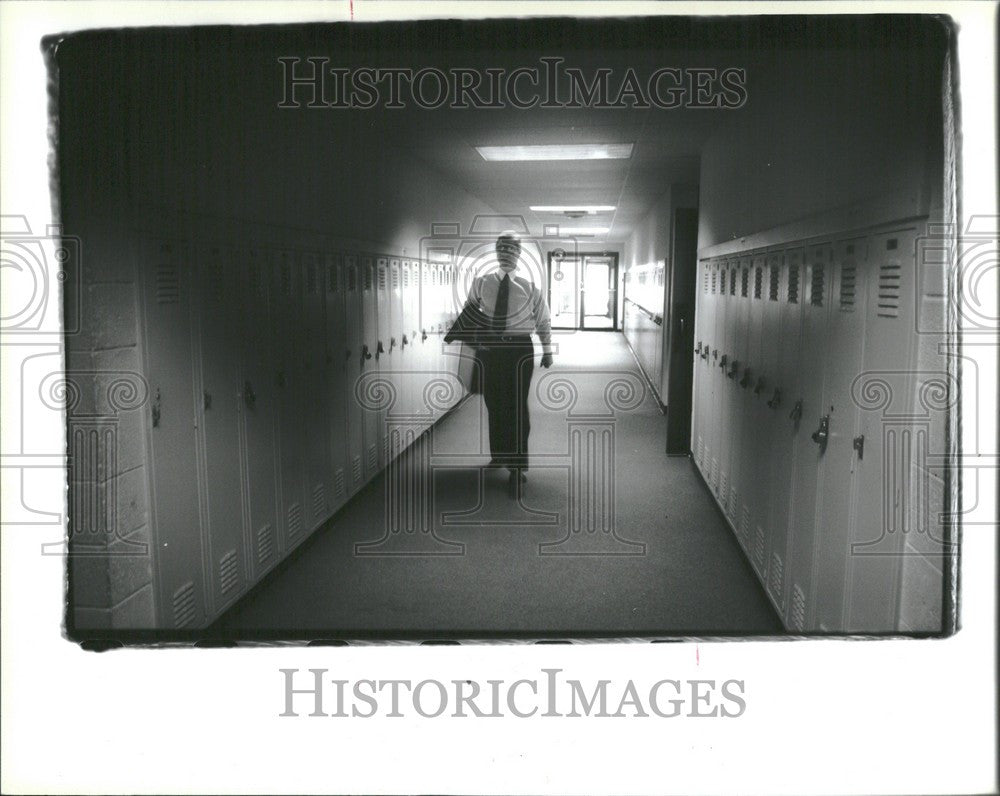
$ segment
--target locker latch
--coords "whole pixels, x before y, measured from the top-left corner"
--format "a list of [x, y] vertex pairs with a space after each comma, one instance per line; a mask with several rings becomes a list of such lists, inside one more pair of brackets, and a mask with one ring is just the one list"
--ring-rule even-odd
[[730, 378], [734, 378], [738, 372], [739, 366], [739, 362], [734, 359], [731, 364], [727, 376]]
[[718, 354], [718, 349], [713, 349], [712, 351], [712, 355], [714, 359], [718, 359], [719, 353]]
[[767, 406], [772, 409], [776, 409], [780, 405], [781, 401], [781, 396], [780, 389], [775, 388], [774, 392], [771, 398], [767, 402]]
[[744, 376], [740, 379], [739, 384], [744, 390], [748, 385], [750, 380], [751, 374], [751, 370], [748, 366], [744, 370]]
[[757, 380], [753, 391], [755, 395], [759, 395], [763, 389], [765, 385], [765, 380], [763, 376], [759, 376]]
[[708, 345], [706, 345], [703, 349], [701, 353], [701, 358], [707, 361], [709, 357], [709, 354], [710, 350]]
[[377, 361], [381, 354], [385, 353], [384, 347], [382, 342], [380, 339], [377, 343], [376, 353], [375, 357]]
[[157, 388], [151, 409], [152, 421], [152, 427], [158, 427], [161, 415], [161, 409], [160, 405], [161, 399], [159, 387]]
[[391, 336], [390, 340], [389, 353], [393, 350], [397, 343], [396, 342], [396, 338]]
[[362, 353], [362, 360], [371, 360], [372, 356], [368, 347], [366, 344], [363, 344]]
[[401, 344], [401, 348], [405, 348], [409, 341], [407, 335], [403, 333]]
[[244, 385], [244, 402], [248, 408], [253, 408], [256, 400], [256, 395], [253, 390], [251, 382], [247, 380]]
[[723, 354], [720, 360], [719, 365], [724, 371], [727, 365], [728, 360], [728, 356], [725, 354]]
[[421, 330], [421, 342], [425, 342], [428, 336], [426, 330], [424, 329], [425, 330]]
[[813, 441], [820, 446], [821, 453], [825, 450], [829, 434], [829, 415], [821, 416], [819, 428], [811, 435]]
[[789, 415], [789, 419], [791, 419], [797, 423], [801, 419], [803, 411], [803, 403], [801, 399], [795, 403], [792, 410]]
[[864, 435], [860, 435], [853, 439], [853, 448], [858, 454], [858, 460], [863, 459], [864, 445]]
[[695, 349], [695, 353], [699, 354], [700, 355], [702, 349], [702, 345], [701, 341], [697, 341]]

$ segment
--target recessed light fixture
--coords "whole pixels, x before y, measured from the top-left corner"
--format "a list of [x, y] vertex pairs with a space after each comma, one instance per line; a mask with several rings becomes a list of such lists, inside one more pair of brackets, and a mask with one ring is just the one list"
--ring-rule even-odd
[[504, 146], [476, 146], [475, 148], [486, 161], [528, 161], [561, 160], [620, 159], [630, 158], [633, 147], [633, 143], [621, 143], [619, 144], [571, 144]]
[[611, 212], [616, 210], [616, 206], [610, 205], [566, 205], [562, 206], [558, 205], [544, 206], [530, 206], [530, 210], [537, 212], [556, 213], [576, 213], [592, 215], [601, 212]]
[[573, 227], [571, 228], [559, 227], [559, 235], [565, 237], [571, 237], [575, 235], [601, 235], [609, 232], [609, 227], [596, 227], [598, 226], [588, 227]]

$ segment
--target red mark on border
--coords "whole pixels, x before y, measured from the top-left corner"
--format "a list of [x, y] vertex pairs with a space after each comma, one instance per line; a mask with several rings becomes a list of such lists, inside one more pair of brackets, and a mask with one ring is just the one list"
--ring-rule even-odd
[[349, 0], [350, 17], [353, 21], [353, 0]]
[[700, 665], [700, 650], [698, 645], [696, 643], [696, 665]]

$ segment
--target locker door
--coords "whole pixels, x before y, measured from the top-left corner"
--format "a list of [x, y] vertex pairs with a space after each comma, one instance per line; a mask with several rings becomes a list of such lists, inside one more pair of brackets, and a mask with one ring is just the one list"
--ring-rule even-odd
[[[362, 348], [362, 372], [367, 373], [378, 370], [381, 354], [378, 350], [381, 332], [378, 321], [378, 294], [376, 282], [377, 275], [375, 258], [370, 255], [362, 255], [362, 277], [361, 294], [363, 341]], [[369, 481], [380, 471], [381, 427], [379, 412], [367, 409], [361, 404], [360, 409], [363, 418], [364, 434], [364, 483]]]
[[730, 436], [732, 432], [733, 397], [727, 375], [733, 356], [733, 349], [735, 334], [735, 314], [730, 295], [730, 276], [736, 261], [727, 260], [721, 263], [719, 274], [719, 356], [716, 365], [715, 377], [718, 390], [718, 442], [716, 449], [717, 460], [714, 487], [715, 492], [724, 509], [728, 509], [729, 477], [729, 462], [732, 446]]
[[182, 244], [163, 241], [150, 244], [144, 252], [143, 283], [145, 365], [150, 391], [150, 455], [149, 484], [155, 531], [159, 621], [165, 628], [196, 628], [206, 624], [207, 574], [204, 570], [201, 521], [199, 516], [193, 372], [192, 318], [193, 270], [188, 249]]
[[347, 425], [346, 444], [347, 460], [347, 494], [352, 495], [365, 484], [365, 442], [366, 412], [357, 398], [356, 387], [358, 380], [370, 365], [372, 357], [364, 324], [364, 308], [362, 263], [356, 254], [347, 254], [344, 258], [344, 297], [345, 349], [344, 354], [346, 377], [343, 384]]
[[241, 415], [243, 426], [243, 476], [248, 514], [248, 539], [250, 580], [255, 582], [278, 561], [279, 532], [280, 524], [277, 512], [279, 466], [277, 428], [277, 387], [274, 381], [275, 368], [272, 361], [272, 350], [276, 340], [272, 334], [270, 299], [271, 265], [258, 249], [239, 253], [241, 261], [236, 266], [241, 297], [238, 327], [242, 344], [241, 353], [242, 372], [240, 382]]
[[[457, 277], [457, 265], [450, 264], [445, 267], [445, 282], [443, 290], [442, 301], [444, 320], [442, 330], [442, 343], [444, 335], [457, 318], [456, 300], [454, 294]], [[459, 361], [459, 343], [446, 344], [444, 349], [447, 353], [444, 362], [447, 374], [452, 381], [457, 374]], [[451, 397], [448, 408], [454, 405], [460, 397], [460, 390], [455, 390], [448, 393]]]
[[850, 555], [851, 521], [854, 516], [854, 474], [858, 458], [853, 442], [860, 432], [859, 409], [852, 396], [852, 383], [863, 370], [867, 243], [864, 237], [837, 242], [833, 255], [833, 279], [827, 340], [827, 360], [823, 404], [831, 416], [827, 449], [820, 462], [819, 482], [822, 486], [817, 512], [816, 585], [815, 589], [816, 625], [820, 630], [837, 631], [845, 629], [846, 574]]
[[[391, 341], [392, 333], [391, 314], [391, 268], [389, 258], [381, 257], [377, 259], [376, 273], [377, 277], [376, 294], [378, 321], [378, 340], [376, 354], [376, 363], [381, 378], [388, 382], [394, 393], [396, 387], [395, 382]], [[379, 433], [378, 462], [379, 471], [389, 462], [389, 444], [387, 414], [387, 409], [381, 407], [378, 411], [378, 429]]]
[[733, 428], [730, 436], [732, 445], [729, 461], [730, 481], [727, 505], [729, 516], [738, 536], [746, 548], [747, 542], [744, 526], [741, 522], [742, 509], [747, 488], [744, 478], [743, 462], [750, 408], [748, 383], [745, 377], [750, 358], [750, 315], [749, 278], [751, 257], [742, 255], [731, 275], [732, 300], [735, 318], [733, 350], [733, 359], [727, 373], [733, 404]]
[[202, 520], [206, 545], [206, 565], [211, 585], [208, 603], [209, 616], [217, 616], [245, 590], [247, 578], [240, 443], [240, 393], [238, 389], [239, 350], [236, 277], [226, 252], [219, 246], [199, 247], [197, 306], [196, 404]]
[[[913, 497], [907, 489], [921, 446], [919, 429], [905, 416], [914, 414], [914, 383], [905, 373], [914, 369], [913, 331], [916, 327], [914, 312], [915, 229], [903, 229], [871, 236], [868, 251], [867, 314], [865, 328], [864, 372], [895, 371], [889, 377], [891, 406], [861, 411], [860, 431], [864, 436], [864, 456], [857, 464], [858, 504], [849, 570], [850, 586], [847, 627], [857, 631], [881, 630], [897, 627], [901, 558], [904, 536], [909, 526], [908, 509]], [[883, 412], [904, 417], [900, 421], [883, 416]]]
[[[787, 618], [791, 581], [788, 569], [789, 512], [792, 499], [793, 453], [797, 439], [803, 433], [802, 402], [799, 392], [800, 382], [801, 307], [797, 297], [804, 255], [802, 249], [792, 249], [770, 258], [765, 280], [767, 310], [772, 316], [774, 337], [769, 341], [775, 355], [776, 374], [769, 404], [772, 419], [769, 425], [772, 467], [768, 493], [769, 520], [762, 530], [768, 536], [767, 547], [771, 553], [768, 567], [775, 567], [771, 578], [772, 594], [779, 592], [783, 595], [778, 604], [784, 605]], [[804, 607], [804, 593], [802, 600], [795, 600]]]
[[344, 304], [345, 286], [342, 258], [339, 254], [328, 253], [324, 257], [325, 264], [326, 378], [325, 391], [329, 433], [327, 441], [332, 475], [332, 483], [330, 511], [334, 512], [346, 502], [350, 487], [349, 430], [347, 426], [347, 396], [345, 385], [353, 372], [350, 367], [347, 328], [347, 316]]
[[[781, 380], [782, 354], [786, 343], [781, 337], [782, 305], [777, 297], [784, 256], [779, 251], [767, 253], [755, 262], [751, 292], [755, 309], [761, 316], [760, 372], [754, 382], [755, 415], [758, 425], [755, 436], [760, 487], [754, 491], [749, 534], [753, 546], [764, 545], [767, 558], [767, 590], [782, 616], [785, 593], [784, 562], [786, 555], [784, 534], [777, 534], [774, 527], [775, 485], [779, 476], [778, 470], [781, 465], [778, 461], [788, 412], [787, 396], [788, 390]], [[772, 300], [772, 280], [774, 288]]]
[[710, 292], [709, 297], [712, 308], [712, 346], [707, 363], [708, 369], [709, 411], [707, 427], [707, 459], [708, 483], [713, 492], [718, 493], [719, 457], [722, 421], [722, 396], [720, 379], [718, 375], [720, 371], [719, 362], [724, 352], [724, 325], [725, 315], [720, 292], [720, 285], [723, 261], [716, 260], [712, 265], [710, 276]]
[[[798, 285], [802, 314], [799, 394], [803, 403], [802, 424], [793, 449], [793, 478], [790, 520], [790, 549], [788, 562], [795, 597], [789, 614], [795, 628], [815, 629], [815, 584], [814, 559], [817, 529], [816, 508], [820, 495], [820, 464], [827, 448], [822, 440], [832, 421], [829, 404], [824, 404], [824, 381], [827, 358], [829, 305], [832, 264], [832, 244], [823, 244], [807, 248], [805, 266]], [[794, 280], [789, 281], [789, 291], [795, 287]]]
[[333, 482], [329, 444], [329, 408], [324, 399], [327, 394], [328, 371], [333, 359], [328, 354], [326, 318], [325, 277], [319, 252], [304, 252], [301, 263], [304, 287], [302, 320], [304, 324], [300, 357], [304, 384], [302, 421], [305, 427], [307, 469], [305, 485], [308, 499], [308, 530], [313, 530], [330, 517], [330, 497], [333, 492]]
[[[391, 258], [389, 264], [389, 283], [386, 295], [388, 307], [389, 339], [387, 346], [388, 354], [388, 365], [391, 375], [390, 380], [395, 389], [395, 401], [387, 410], [387, 415], [397, 416], [404, 410], [406, 381], [403, 375], [403, 348], [402, 344], [403, 326], [402, 261], [397, 258]], [[393, 428], [387, 417], [386, 428], [387, 438], [387, 462], [393, 459], [400, 453], [402, 441], [398, 428]]]
[[410, 374], [413, 370], [412, 321], [410, 303], [412, 287], [411, 260], [400, 260], [399, 329], [397, 364], [400, 391], [394, 410], [395, 415], [403, 417], [411, 414], [413, 378]]
[[[430, 280], [426, 310], [426, 314], [430, 322], [428, 342], [431, 348], [429, 360], [433, 374], [432, 378], [437, 379], [443, 377], [443, 349], [441, 291], [442, 267], [440, 263], [431, 263], [429, 271]], [[428, 407], [432, 420], [436, 420], [440, 413], [436, 407]]]
[[704, 473], [703, 457], [704, 453], [704, 422], [703, 418], [705, 407], [704, 391], [705, 377], [703, 350], [710, 342], [706, 332], [708, 308], [707, 304], [708, 262], [699, 259], [697, 267], [694, 326], [695, 326], [695, 347], [692, 380], [692, 391], [693, 399], [691, 423], [691, 441], [693, 458], [698, 469]]
[[739, 533], [756, 570], [766, 584], [768, 565], [766, 554], [767, 488], [771, 462], [767, 429], [773, 412], [766, 406], [771, 394], [767, 392], [768, 378], [773, 380], [774, 362], [776, 354], [773, 344], [773, 323], [765, 324], [766, 297], [764, 293], [764, 277], [767, 267], [767, 256], [758, 253], [748, 261], [745, 277], [741, 271], [741, 296], [745, 284], [747, 297], [743, 300], [747, 309], [746, 359], [739, 383], [744, 403], [744, 425], [741, 437]]
[[303, 348], [301, 318], [303, 309], [301, 273], [290, 250], [272, 251], [272, 291], [274, 311], [272, 317], [275, 355], [273, 380], [276, 385], [280, 447], [280, 504], [283, 523], [283, 533], [279, 538], [282, 551], [292, 548], [305, 537], [305, 497], [306, 469], [305, 454], [306, 446], [303, 408], [304, 384], [301, 376], [300, 357]]

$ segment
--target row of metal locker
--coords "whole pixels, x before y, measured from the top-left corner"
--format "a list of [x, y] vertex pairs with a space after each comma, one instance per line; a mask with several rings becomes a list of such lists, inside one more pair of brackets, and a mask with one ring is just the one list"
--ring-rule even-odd
[[706, 259], [699, 263], [692, 432], [693, 457], [788, 629], [808, 631], [883, 631], [897, 628], [901, 549], [908, 522], [906, 488], [911, 466], [927, 445], [927, 429], [909, 422], [888, 429], [880, 403], [864, 401], [864, 390], [892, 382], [897, 416], [906, 418], [914, 396], [915, 224], [902, 224], [849, 236]]
[[663, 350], [664, 264], [651, 263], [633, 266], [624, 275], [625, 298], [623, 310], [622, 331], [645, 372], [658, 392], [661, 387], [663, 364]]
[[455, 346], [444, 345], [443, 335], [455, 315], [455, 265], [358, 253], [243, 248], [157, 240], [139, 253], [143, 295], [145, 371], [151, 398], [149, 422], [150, 476], [159, 624], [167, 629], [206, 626], [376, 475], [420, 433], [463, 397], [456, 373]]

